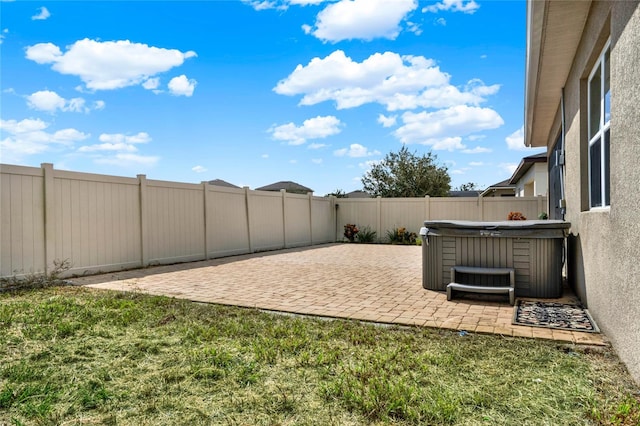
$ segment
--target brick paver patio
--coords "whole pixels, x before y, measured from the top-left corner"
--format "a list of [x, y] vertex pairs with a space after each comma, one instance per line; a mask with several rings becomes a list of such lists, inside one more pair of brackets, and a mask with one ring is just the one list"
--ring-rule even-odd
[[[417, 246], [330, 244], [321, 246], [266, 252], [191, 263], [156, 267], [72, 279], [74, 284], [103, 289], [134, 291], [198, 301], [309, 315], [325, 316], [395, 324], [433, 327], [512, 336], [560, 340], [581, 344], [604, 345], [605, 341], [603, 334], [556, 330], [545, 328], [512, 325], [514, 308], [507, 303], [493, 302], [465, 298], [448, 302], [445, 292], [423, 290], [421, 248]], [[560, 301], [566, 302], [575, 301], [573, 294], [566, 294]]]

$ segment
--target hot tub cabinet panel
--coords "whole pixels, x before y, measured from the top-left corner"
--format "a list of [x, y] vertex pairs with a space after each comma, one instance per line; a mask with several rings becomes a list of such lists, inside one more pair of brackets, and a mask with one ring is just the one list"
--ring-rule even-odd
[[[423, 244], [423, 288], [444, 291], [452, 280], [451, 271], [452, 266], [463, 266], [489, 268], [515, 268], [515, 297], [556, 298], [562, 296], [562, 274], [564, 237], [570, 224], [562, 221], [467, 222], [463, 221], [426, 221], [422, 233], [426, 234]], [[509, 285], [508, 277], [466, 274], [458, 273], [456, 279], [466, 284], [484, 286]]]

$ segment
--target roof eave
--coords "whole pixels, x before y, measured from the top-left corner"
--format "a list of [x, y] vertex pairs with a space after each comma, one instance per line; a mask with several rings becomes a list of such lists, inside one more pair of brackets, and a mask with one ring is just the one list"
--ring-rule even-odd
[[546, 146], [553, 123], [560, 104], [561, 91], [565, 84], [581, 39], [584, 26], [588, 15], [592, 0], [528, 0], [527, 5], [527, 47], [525, 87], [525, 145], [529, 147], [539, 147]]

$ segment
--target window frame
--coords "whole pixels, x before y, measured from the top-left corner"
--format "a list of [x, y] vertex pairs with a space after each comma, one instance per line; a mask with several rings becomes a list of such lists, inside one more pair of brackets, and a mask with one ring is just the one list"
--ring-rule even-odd
[[[587, 82], [587, 103], [588, 109], [587, 113], [588, 163], [589, 207], [591, 210], [598, 209], [607, 209], [611, 206], [610, 191], [610, 158], [608, 154], [610, 151], [610, 108], [611, 90], [610, 83], [611, 39], [608, 39], [600, 53], [592, 70], [589, 75]], [[594, 205], [592, 185], [592, 175], [593, 171], [592, 158], [592, 146], [599, 142], [600, 144], [600, 153], [599, 151], [600, 163], [599, 167], [600, 175], [600, 197], [599, 204]], [[598, 72], [600, 73], [600, 86], [599, 84], [600, 93], [596, 95], [600, 97], [599, 108], [599, 123], [597, 123], [597, 129], [591, 136], [592, 128], [592, 81]], [[605, 82], [609, 79], [609, 95], [608, 99], [609, 113], [609, 118], [605, 114], [605, 110], [607, 98], [605, 90]], [[608, 61], [605, 60], [608, 53]]]

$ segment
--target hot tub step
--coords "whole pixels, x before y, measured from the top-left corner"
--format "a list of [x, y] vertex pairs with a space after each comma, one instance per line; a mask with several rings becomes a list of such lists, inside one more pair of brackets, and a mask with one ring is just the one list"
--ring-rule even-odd
[[515, 273], [515, 268], [504, 268], [484, 267], [480, 267], [458, 266], [456, 265], [451, 268], [452, 273], [457, 272], [470, 274], [493, 275], [510, 275]]
[[453, 290], [460, 291], [489, 294], [495, 294], [508, 293], [509, 297], [509, 301], [511, 305], [515, 305], [515, 291], [513, 287], [499, 286], [479, 286], [452, 282], [447, 285], [447, 300], [450, 301], [452, 300], [452, 294]]

